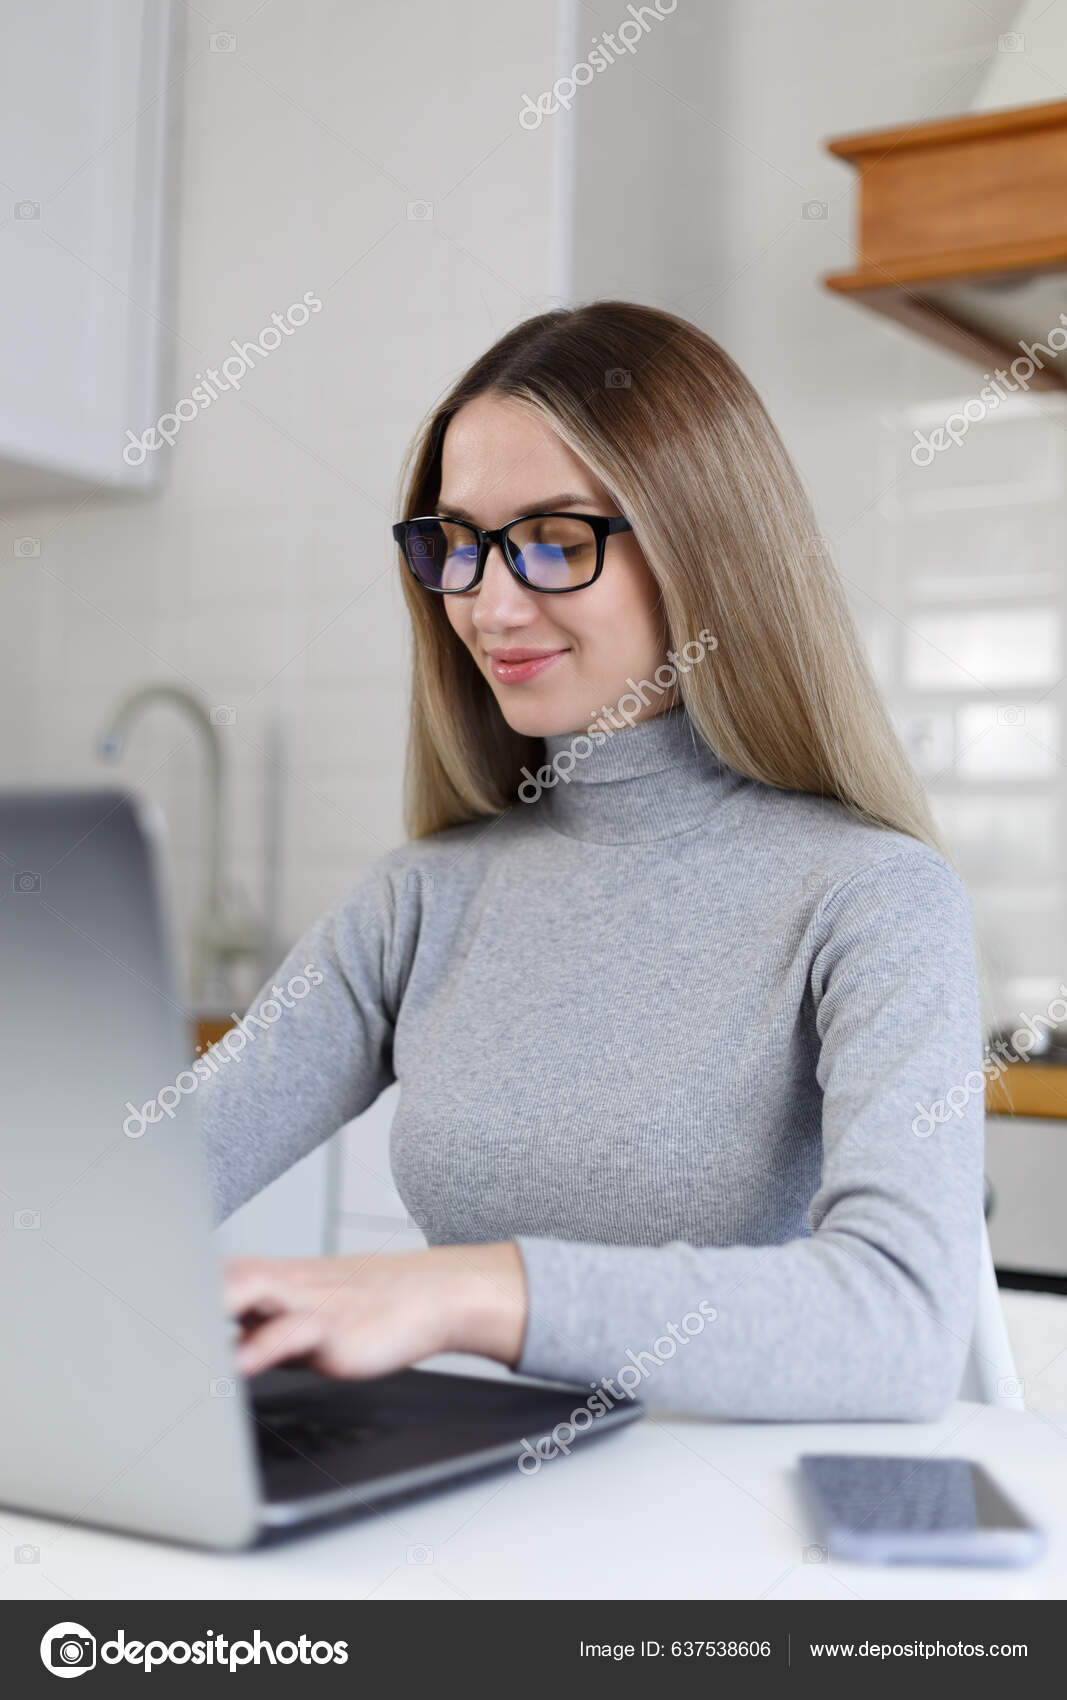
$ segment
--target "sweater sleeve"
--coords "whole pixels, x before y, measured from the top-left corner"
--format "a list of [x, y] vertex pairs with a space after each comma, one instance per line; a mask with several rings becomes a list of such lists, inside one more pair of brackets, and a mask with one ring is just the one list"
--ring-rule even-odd
[[822, 1180], [808, 1207], [809, 1234], [780, 1245], [699, 1247], [679, 1242], [638, 1248], [519, 1238], [529, 1292], [528, 1320], [518, 1371], [587, 1385], [606, 1376], [648, 1403], [705, 1415], [776, 1420], [863, 1419], [933, 1420], [956, 1398], [972, 1333], [977, 1300], [984, 1149], [982, 1035], [971, 911], [965, 885], [942, 858], [908, 849], [871, 865], [833, 886], [818, 908], [810, 930], [810, 1000], [817, 1037], [816, 1075], [822, 1094]]
[[204, 1081], [197, 1095], [217, 1223], [365, 1109], [393, 1082], [392, 1044], [397, 992], [393, 970], [394, 903], [386, 856], [365, 871], [354, 887], [311, 926], [253, 1000], [241, 1022], [207, 1051], [196, 1068]]

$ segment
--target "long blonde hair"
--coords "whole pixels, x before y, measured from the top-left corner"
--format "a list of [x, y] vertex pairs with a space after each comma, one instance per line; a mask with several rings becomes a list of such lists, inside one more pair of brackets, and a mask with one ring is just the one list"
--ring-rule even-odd
[[[401, 501], [403, 516], [434, 513], [440, 494], [442, 441], [449, 421], [466, 402], [489, 392], [530, 409], [590, 468], [628, 519], [659, 590], [670, 647], [676, 650], [707, 628], [718, 641], [709, 662], [679, 675], [679, 693], [694, 724], [716, 753], [735, 770], [771, 786], [835, 797], [861, 820], [907, 833], [951, 860], [936, 831], [920, 782], [892, 726], [799, 477], [755, 389], [723, 349], [695, 326], [670, 314], [631, 302], [599, 301], [535, 316], [514, 327], [473, 364], [426, 419], [407, 458]], [[405, 788], [405, 827], [415, 840], [455, 824], [501, 813], [514, 803], [524, 764], [535, 770], [545, 759], [540, 740], [517, 735], [504, 720], [491, 690], [447, 618], [442, 599], [420, 589], [401, 562], [413, 633], [411, 716]]]

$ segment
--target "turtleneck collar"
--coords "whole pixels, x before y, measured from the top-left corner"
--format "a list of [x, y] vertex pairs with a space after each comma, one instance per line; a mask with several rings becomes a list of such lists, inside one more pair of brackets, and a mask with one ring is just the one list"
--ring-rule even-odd
[[568, 836], [597, 843], [637, 843], [670, 837], [701, 827], [714, 830], [738, 793], [751, 782], [720, 760], [697, 729], [683, 703], [640, 721], [606, 733], [598, 744], [583, 731], [545, 736], [545, 767], [560, 777], [542, 791], [542, 806], [549, 826]]

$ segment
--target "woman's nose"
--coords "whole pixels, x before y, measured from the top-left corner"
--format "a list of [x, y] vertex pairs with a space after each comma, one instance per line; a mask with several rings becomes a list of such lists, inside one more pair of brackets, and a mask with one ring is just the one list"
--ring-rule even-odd
[[524, 588], [512, 572], [500, 546], [493, 543], [488, 552], [482, 578], [477, 588], [474, 615], [476, 621], [481, 617], [486, 620], [499, 618], [501, 611], [526, 610], [530, 607], [532, 593]]

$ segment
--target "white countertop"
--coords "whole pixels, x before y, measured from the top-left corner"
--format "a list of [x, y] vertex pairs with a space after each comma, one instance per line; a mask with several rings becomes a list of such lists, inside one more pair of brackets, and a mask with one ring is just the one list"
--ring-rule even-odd
[[[223, 1556], [1, 1510], [0, 1596], [57, 1603], [87, 1599], [452, 1599], [475, 1598], [684, 1599], [1067, 1598], [1067, 1430], [1043, 1416], [960, 1401], [938, 1423], [764, 1423], [690, 1419], [657, 1412], [545, 1464], [534, 1476], [507, 1469], [269, 1549]], [[1048, 1534], [1047, 1556], [1028, 1568], [881, 1566], [805, 1558], [804, 1548], [817, 1544], [793, 1466], [802, 1451], [855, 1451], [973, 1458], [984, 1463], [1009, 1494]], [[40, 1549], [40, 1562], [14, 1563], [13, 1552], [23, 1542]], [[431, 1367], [457, 1369], [460, 1361], [439, 1357]]]

